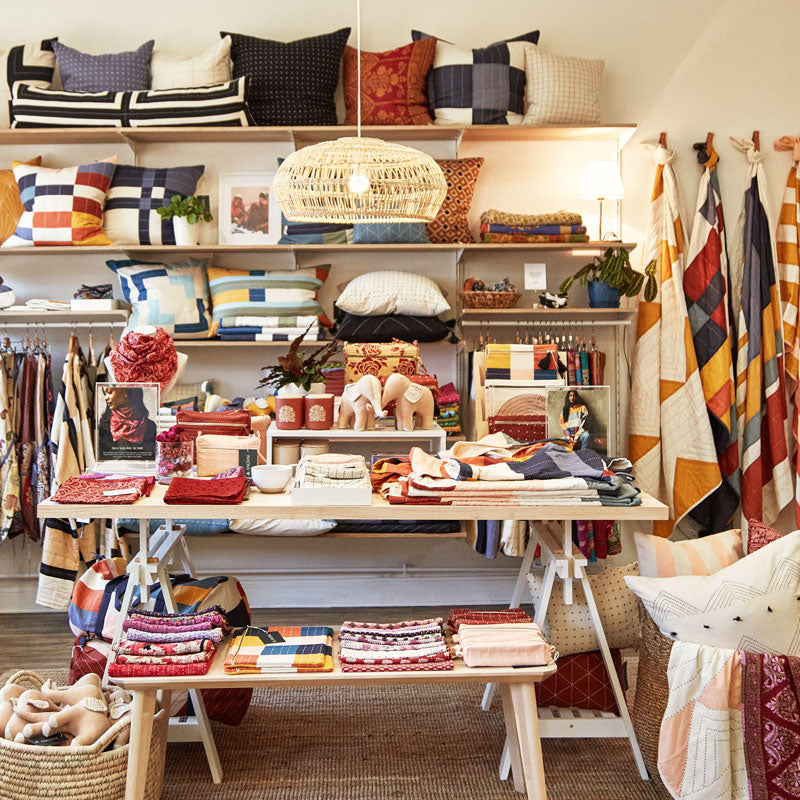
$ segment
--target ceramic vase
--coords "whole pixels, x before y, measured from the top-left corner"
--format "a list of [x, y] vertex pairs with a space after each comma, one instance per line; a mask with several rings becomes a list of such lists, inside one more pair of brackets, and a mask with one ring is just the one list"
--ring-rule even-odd
[[198, 226], [190, 224], [187, 217], [183, 217], [173, 216], [172, 221], [176, 246], [193, 246], [198, 244], [198, 239], [199, 233]]

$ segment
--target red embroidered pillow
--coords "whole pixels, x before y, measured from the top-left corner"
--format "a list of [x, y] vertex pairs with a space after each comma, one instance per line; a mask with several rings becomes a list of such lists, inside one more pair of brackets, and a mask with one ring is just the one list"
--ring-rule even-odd
[[470, 243], [474, 242], [468, 223], [467, 218], [475, 190], [479, 172], [484, 162], [481, 156], [462, 159], [438, 160], [437, 163], [443, 171], [447, 184], [447, 194], [438, 215], [427, 227], [428, 237], [432, 243]]
[[782, 537], [783, 534], [771, 527], [760, 521], [750, 519], [748, 522], [747, 545], [747, 555], [755, 552], [766, 545]]
[[[384, 52], [361, 52], [361, 124], [384, 125], [424, 125], [432, 123], [426, 93], [426, 81], [433, 62], [436, 39], [426, 39]], [[357, 50], [348, 46], [344, 53], [344, 93], [346, 109], [345, 124], [356, 124], [358, 95]]]
[[[600, 651], [595, 651], [559, 657], [557, 662], [558, 672], [535, 686], [537, 702], [540, 706], [569, 707], [617, 713], [617, 707], [610, 681]], [[623, 688], [625, 684], [621, 653], [619, 649], [612, 649], [610, 653]]]

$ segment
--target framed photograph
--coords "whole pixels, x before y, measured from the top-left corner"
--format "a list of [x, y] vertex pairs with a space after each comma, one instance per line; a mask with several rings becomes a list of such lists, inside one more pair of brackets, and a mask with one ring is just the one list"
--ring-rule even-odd
[[590, 448], [603, 457], [607, 456], [611, 447], [610, 412], [610, 386], [567, 386], [562, 388], [547, 388], [547, 416], [548, 438], [565, 439], [573, 443], [574, 449]]
[[275, 172], [231, 172], [219, 174], [219, 244], [233, 245], [276, 244], [281, 236], [281, 212], [273, 196], [272, 187]]
[[158, 383], [97, 383], [95, 402], [96, 452], [98, 461], [156, 461], [156, 438], [160, 388]]

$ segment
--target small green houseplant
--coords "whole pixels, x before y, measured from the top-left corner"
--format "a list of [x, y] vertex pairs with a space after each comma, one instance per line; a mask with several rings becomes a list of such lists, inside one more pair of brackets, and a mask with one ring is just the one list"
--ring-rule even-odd
[[577, 279], [581, 286], [588, 286], [590, 306], [597, 308], [619, 308], [621, 295], [632, 297], [638, 295], [644, 285], [644, 301], [652, 302], [657, 297], [656, 261], [652, 260], [642, 272], [633, 269], [630, 263], [629, 252], [624, 248], [607, 248], [602, 257], [596, 256], [573, 275], [563, 280], [558, 292], [565, 295]]
[[204, 202], [199, 198], [192, 195], [184, 197], [180, 195], [173, 195], [169, 204], [158, 208], [157, 212], [163, 220], [172, 220], [176, 246], [197, 244], [198, 236], [197, 229], [193, 227], [201, 221], [210, 222], [214, 219]]

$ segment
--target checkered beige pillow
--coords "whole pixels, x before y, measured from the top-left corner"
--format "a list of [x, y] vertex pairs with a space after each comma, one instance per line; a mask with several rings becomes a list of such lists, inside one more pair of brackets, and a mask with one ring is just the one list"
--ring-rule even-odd
[[605, 61], [544, 54], [536, 47], [527, 47], [526, 52], [526, 92], [527, 110], [522, 123], [528, 125], [568, 124], [598, 124], [600, 120], [599, 99]]
[[150, 62], [151, 80], [151, 88], [155, 90], [210, 86], [228, 82], [232, 79], [232, 69], [230, 55], [232, 41], [230, 36], [226, 36], [195, 57], [184, 57], [174, 56], [158, 50], [153, 51]]

